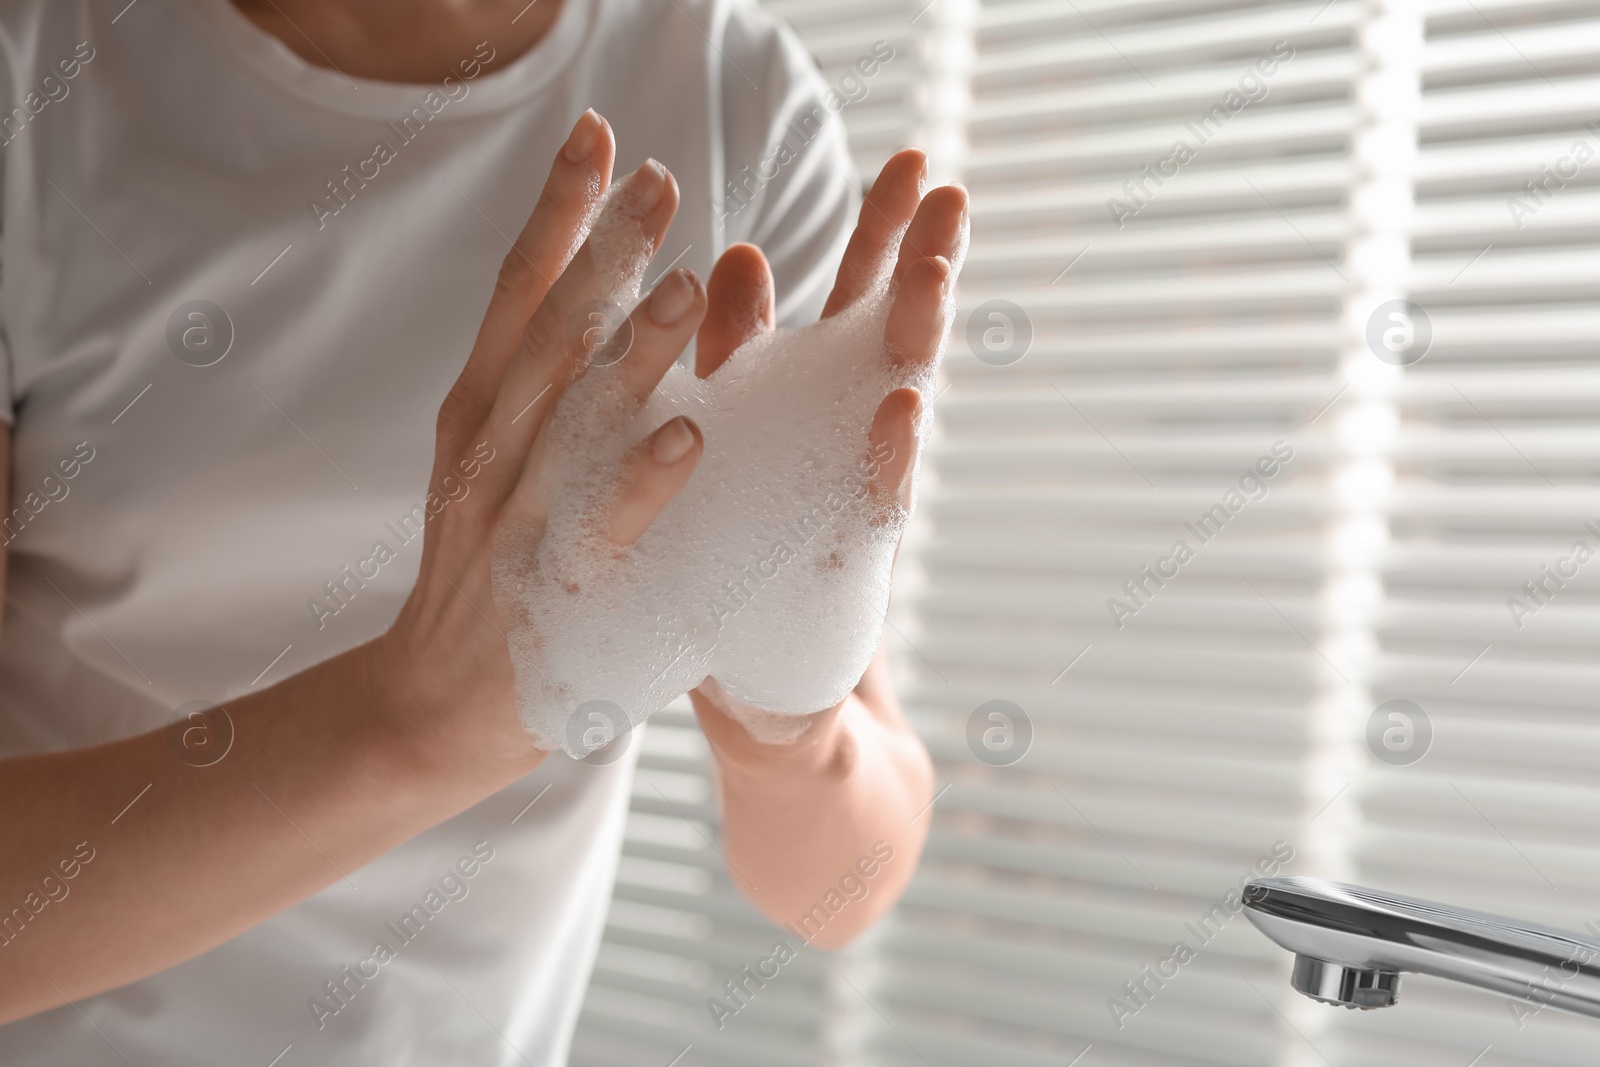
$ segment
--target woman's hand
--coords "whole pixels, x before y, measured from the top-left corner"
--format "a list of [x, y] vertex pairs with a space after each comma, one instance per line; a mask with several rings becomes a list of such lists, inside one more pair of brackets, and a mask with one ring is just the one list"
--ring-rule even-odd
[[[913, 872], [931, 819], [921, 817], [932, 796], [932, 769], [927, 753], [904, 718], [890, 684], [887, 661], [881, 649], [858, 686], [842, 703], [802, 721], [741, 705], [709, 681], [690, 695], [716, 761], [724, 811], [724, 846], [734, 878], [769, 918], [790, 923], [824, 947], [842, 944], [892, 906]], [[822, 317], [829, 317], [868, 295], [892, 271], [893, 300], [884, 337], [889, 358], [919, 363], [935, 360], [948, 325], [950, 286], [968, 235], [966, 191], [949, 185], [923, 195], [927, 162], [920, 151], [900, 152], [887, 163], [867, 197]], [[774, 326], [774, 286], [764, 255], [750, 245], [732, 246], [719, 261], [709, 282], [710, 309], [698, 335], [696, 372], [703, 378], [719, 368], [740, 345]], [[917, 432], [923, 405], [916, 389], [891, 392], [878, 407], [865, 447], [884, 460], [870, 488], [874, 499], [909, 506], [919, 444]], [[840, 912], [814, 937], [799, 921], [881, 840], [897, 859], [880, 865], [873, 893]], [[763, 735], [789, 727], [789, 743], [763, 743], [744, 724], [759, 724]]]
[[[39, 878], [69, 856], [92, 856], [72, 881], [70, 901], [36, 910], [21, 936], [5, 930], [0, 983], [0, 1024], [129, 983], [193, 957], [308, 898], [407, 840], [482, 801], [535, 766], [541, 758], [518, 722], [505, 627], [489, 592], [489, 550], [497, 522], [536, 528], [547, 499], [536, 482], [547, 417], [558, 395], [584, 370], [585, 352], [568, 341], [567, 321], [597, 285], [581, 244], [610, 181], [614, 150], [610, 128], [592, 113], [579, 121], [503, 268], [468, 363], [440, 411], [421, 575], [389, 633], [206, 714], [208, 727], [232, 729], [226, 757], [197, 766], [173, 731], [159, 729], [91, 747], [0, 760], [0, 900], [14, 903], [38, 897]], [[697, 428], [674, 418], [625, 454], [604, 535], [619, 545], [639, 535], [689, 476], [702, 448]], [[682, 271], [665, 279], [633, 315], [636, 342], [624, 375], [641, 397], [692, 336], [706, 305], [704, 290]], [[677, 205], [677, 189], [667, 172], [649, 164], [631, 179], [634, 233], [640, 254], [653, 253]]]
[[[551, 487], [540, 474], [553, 447], [546, 430], [560, 396], [585, 370], [592, 351], [579, 342], [586, 309], [609, 298], [614, 280], [600, 275], [586, 245], [578, 248], [609, 188], [614, 149], [610, 128], [591, 112], [582, 117], [553, 166], [541, 199], [505, 261], [473, 352], [441, 410], [430, 498], [447, 502], [429, 522], [419, 578], [397, 621], [383, 640], [380, 688], [405, 718], [400, 733], [414, 743], [419, 759], [455, 761], [467, 772], [518, 776], [542, 759], [519, 722], [507, 623], [491, 592], [491, 561], [498, 527], [536, 541], [549, 512]], [[637, 539], [690, 477], [704, 449], [700, 431], [682, 416], [668, 420], [629, 452], [617, 473], [620, 485], [604, 533], [613, 544], [626, 545]], [[667, 275], [631, 315], [632, 345], [617, 369], [636, 403], [642, 403], [694, 335], [706, 308], [706, 293], [692, 272], [682, 268]], [[611, 238], [634, 242], [647, 258], [657, 251], [678, 205], [678, 189], [669, 172], [653, 161], [644, 165], [605, 204]], [[603, 412], [620, 428], [633, 411]], [[608, 245], [607, 256], [632, 254]]]

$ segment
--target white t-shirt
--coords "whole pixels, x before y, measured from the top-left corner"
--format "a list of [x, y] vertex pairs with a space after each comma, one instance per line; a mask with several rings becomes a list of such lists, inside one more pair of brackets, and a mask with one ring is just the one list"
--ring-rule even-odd
[[[10, 580], [0, 652], [0, 757], [88, 745], [160, 727], [187, 701], [220, 701], [270, 684], [382, 632], [413, 585], [421, 544], [394, 536], [426, 489], [436, 409], [467, 355], [509, 240], [522, 226], [571, 123], [592, 105], [616, 128], [620, 174], [654, 155], [677, 175], [683, 204], [650, 277], [678, 257], [704, 276], [728, 242], [753, 240], [773, 261], [783, 321], [810, 321], [821, 307], [850, 226], [855, 198], [840, 120], [799, 140], [789, 121], [824, 104], [827, 87], [796, 40], [748, 4], [729, 0], [567, 0], [547, 38], [523, 57], [490, 59], [492, 41], [434, 86], [368, 82], [305, 63], [220, 0], [10, 0], [0, 11], [4, 369], [14, 421]], [[638, 745], [621, 762], [601, 768], [554, 755], [533, 775], [247, 933], [150, 979], [0, 1028], [0, 1064], [187, 1066], [278, 1063], [386, 1067], [563, 1063], [608, 906]], [[382, 540], [398, 554], [320, 626], [308, 604]], [[764, 163], [747, 205], [718, 222], [728, 176]], [[810, 141], [793, 161], [765, 166], [784, 139]], [[184, 897], [181, 871], [164, 891]]]

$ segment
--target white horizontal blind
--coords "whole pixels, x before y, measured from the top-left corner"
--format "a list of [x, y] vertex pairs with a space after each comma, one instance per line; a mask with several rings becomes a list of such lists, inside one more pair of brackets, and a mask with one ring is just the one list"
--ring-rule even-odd
[[[963, 3], [770, 3], [796, 26], [830, 77], [877, 38], [894, 42], [898, 58], [845, 115], [863, 181], [909, 136], [938, 139], [937, 168], [963, 177], [973, 192], [973, 238], [918, 521], [903, 555], [892, 622], [902, 692], [935, 757], [940, 789], [927, 856], [900, 910], [845, 955], [806, 954], [719, 1033], [704, 1005], [724, 979], [768, 952], [773, 932], [727, 885], [698, 729], [682, 708], [651, 720], [611, 919], [574, 1053], [574, 1063], [985, 1065], [1564, 1065], [1594, 1062], [1593, 1025], [1547, 1011], [1517, 1023], [1503, 999], [1408, 975], [1399, 1009], [1355, 1014], [1317, 1006], [1287, 989], [1287, 957], [1236, 916], [1212, 939], [1193, 928], [1278, 840], [1295, 848], [1288, 872], [1337, 877], [1566, 926], [1600, 925], [1600, 733], [1591, 714], [1600, 539], [1596, 423], [1600, 378], [1592, 359], [1600, 220], [1600, 129], [1600, 5], [1543, 0], [1430, 0], [1420, 52], [1385, 45], [1380, 22], [1422, 18], [1401, 0], [1241, 3], [1222, 0], [989, 0], [971, 28], [970, 104], [951, 139], [949, 69], [967, 19]], [[1422, 304], [1435, 332], [1427, 358], [1403, 371], [1368, 358], [1362, 333], [1370, 304], [1388, 293]], [[1411, 699], [1432, 719], [1432, 750], [1412, 766], [1381, 765], [1362, 736], [1374, 704]], [[1008, 767], [970, 736], [975, 709], [995, 699], [1016, 704], [1034, 735], [1028, 754]], [[1583, 537], [1598, 557], [1517, 629], [1504, 602]], [[1295, 457], [1205, 543], [1188, 528], [1281, 440]], [[1597, 158], [1515, 220], [1505, 201], [1582, 137]], [[1123, 590], [1183, 539], [1196, 556], [1138, 601]], [[1143, 976], [1182, 940], [1199, 951], [1159, 988]], [[1259, 98], [1199, 131], [1197, 119], [1242, 89]], [[1420, 154], [1390, 159], [1383, 139], [1415, 124]], [[1252, 82], [1240, 80], [1282, 41], [1294, 54]], [[1385, 78], [1422, 83], [1415, 117]], [[1032, 332], [1026, 357], [1002, 366], [1023, 327]], [[1141, 608], [1116, 628], [1107, 599]], [[1197, 154], [1171, 172], [1177, 139]]]
[[[1370, 884], [1577, 930], [1600, 926], [1600, 724], [1593, 709], [1600, 686], [1600, 581], [1591, 562], [1542, 606], [1521, 588], [1583, 541], [1600, 550], [1585, 522], [1599, 520], [1600, 368], [1594, 339], [1600, 331], [1600, 136], [1584, 123], [1600, 123], [1600, 3], [1447, 0], [1427, 3], [1410, 295], [1431, 321], [1434, 340], [1423, 360], [1406, 369], [1400, 404], [1374, 697], [1414, 701], [1432, 721], [1432, 750], [1417, 764], [1389, 768], [1373, 763], [1353, 790], [1364, 828], [1354, 850], [1358, 879]], [[1451, 984], [1408, 975], [1398, 1010], [1334, 1016], [1316, 1048], [1341, 1067], [1463, 1065], [1482, 1053], [1485, 1066], [1594, 1064], [1600, 1039], [1595, 1023], [1548, 1010], [1518, 1021], [1508, 1000]], [[1573, 145], [1581, 140], [1596, 159], [1574, 172]], [[1506, 601], [1513, 596], [1539, 611], [1516, 620]], [[1569, 172], [1570, 178], [1546, 181], [1546, 166]], [[1545, 183], [1535, 196], [1522, 188], [1529, 181]]]
[[[875, 946], [872, 996], [892, 1022], [872, 1034], [871, 1063], [1067, 1065], [1277, 1064], [1282, 1056], [1287, 959], [1236, 916], [1206, 945], [1187, 930], [1280, 840], [1308, 853], [1303, 826], [1314, 810], [1304, 780], [1321, 662], [1295, 627], [1315, 640], [1317, 619], [1303, 617], [1323, 584], [1327, 467], [1336, 460], [1317, 413], [1335, 395], [1351, 131], [1356, 5], [1012, 0], [983, 6], [965, 178], [973, 193], [973, 250], [961, 284], [962, 317], [989, 324], [986, 301], [1012, 300], [1032, 326], [1032, 347], [1020, 362], [996, 367], [957, 338], [915, 558], [921, 581], [898, 622], [917, 648], [902, 660], [944, 792], [919, 878]], [[968, 726], [975, 708], [995, 699], [1013, 701], [1033, 723], [1033, 747], [1018, 764], [995, 767], [974, 759]], [[1209, 544], [1185, 530], [1281, 440], [1295, 457]], [[1106, 606], [1145, 565], [1157, 566], [1181, 538], [1197, 553], [1119, 630]], [[1142, 1004], [1123, 991], [1183, 938], [1199, 953]], [[1245, 84], [1255, 101], [1198, 132], [1190, 127], [1276, 49], [1286, 55]], [[1197, 154], [1158, 184], [1142, 176], [1182, 140]], [[1113, 1019], [1111, 997], [1138, 1011]]]
[[[706, 1002], [711, 997], [727, 999], [720, 986], [768, 955], [781, 932], [752, 908], [731, 884], [715, 845], [721, 830], [704, 741], [686, 700], [653, 716], [645, 729], [620, 868], [606, 929], [570, 1059], [578, 1067], [664, 1067], [681, 1055], [675, 1067], [811, 1067], [836, 1058], [838, 1019], [830, 998], [838, 957], [807, 948], [719, 1031]], [[918, 87], [925, 81], [922, 23], [908, 0], [784, 0], [763, 5], [794, 25], [830, 85], [857, 92], [841, 78], [881, 40], [894, 49], [894, 55], [866, 84], [866, 94], [842, 110], [861, 187], [867, 185], [892, 153], [908, 144], [919, 113]]]

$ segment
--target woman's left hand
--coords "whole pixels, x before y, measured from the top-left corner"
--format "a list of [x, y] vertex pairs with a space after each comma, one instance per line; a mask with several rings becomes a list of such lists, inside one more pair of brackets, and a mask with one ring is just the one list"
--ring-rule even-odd
[[[765, 914], [825, 948], [844, 944], [894, 904], [914, 870], [932, 817], [924, 814], [933, 796], [932, 762], [902, 713], [891, 686], [886, 658], [881, 648], [861, 681], [841, 704], [808, 717], [802, 733], [789, 743], [762, 743], [739, 720], [776, 714], [738, 707], [714, 684], [703, 685], [689, 694], [718, 766], [724, 817], [724, 849], [733, 878]], [[888, 161], [867, 196], [822, 316], [826, 319], [868, 295], [892, 271], [893, 301], [887, 322], [885, 351], [906, 362], [934, 361], [947, 329], [948, 296], [968, 231], [966, 190], [946, 185], [923, 195], [927, 161], [921, 152], [908, 149]], [[708, 311], [697, 338], [697, 375], [708, 376], [745, 342], [774, 327], [774, 284], [764, 255], [752, 245], [734, 245], [721, 256], [708, 283]], [[872, 456], [887, 456], [869, 488], [874, 499], [909, 505], [919, 446], [917, 428], [924, 403], [914, 388], [892, 391], [878, 407], [868, 438]], [[836, 911], [825, 905], [837, 901], [848, 904]]]

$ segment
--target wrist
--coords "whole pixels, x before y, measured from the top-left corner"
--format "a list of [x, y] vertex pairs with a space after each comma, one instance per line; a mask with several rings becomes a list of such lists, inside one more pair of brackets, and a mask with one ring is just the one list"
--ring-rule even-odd
[[515, 690], [508, 685], [497, 693], [489, 684], [464, 687], [451, 683], [394, 628], [351, 652], [355, 659], [352, 669], [365, 731], [383, 761], [405, 779], [453, 793], [473, 793], [486, 797], [537, 767], [546, 754], [534, 748], [515, 713]]
[[810, 715], [786, 715], [748, 706], [730, 696], [711, 678], [690, 694], [723, 783], [734, 785], [750, 783], [769, 794], [791, 785], [799, 789], [813, 788], [817, 782], [847, 778], [853, 770], [858, 747], [854, 726], [860, 709], [849, 699], [830, 709]]

